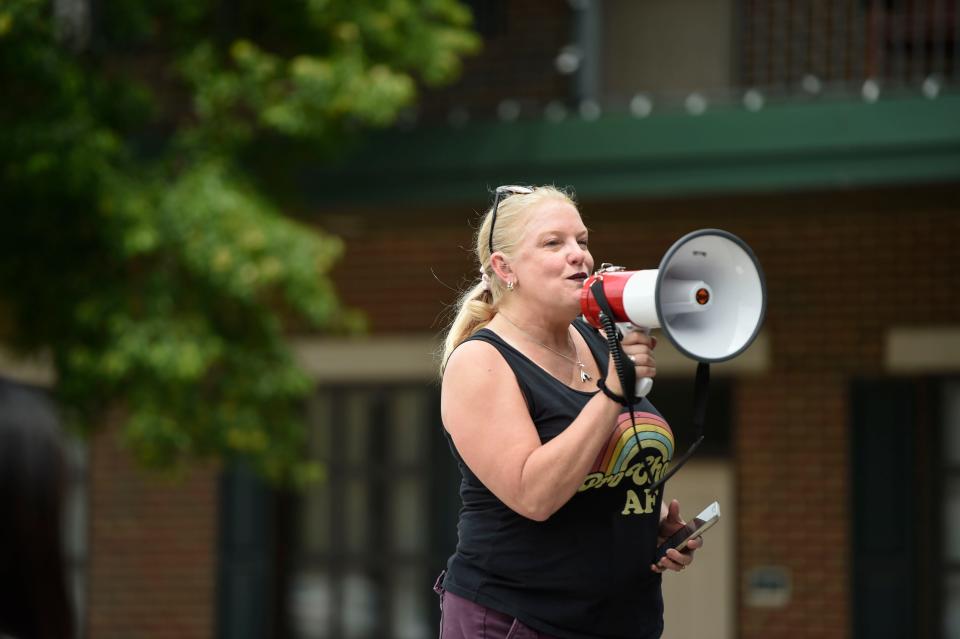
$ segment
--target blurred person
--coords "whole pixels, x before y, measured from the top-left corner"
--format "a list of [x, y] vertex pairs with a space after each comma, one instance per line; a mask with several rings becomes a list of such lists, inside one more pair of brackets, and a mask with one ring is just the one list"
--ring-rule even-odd
[[0, 637], [14, 639], [71, 639], [74, 635], [73, 616], [68, 593], [62, 541], [62, 513], [66, 473], [66, 466], [56, 417], [48, 402], [37, 392], [16, 384], [0, 380], [0, 502], [4, 510], [0, 534]]
[[[658, 544], [683, 525], [677, 501], [663, 503], [662, 490], [644, 491], [654, 480], [649, 469], [665, 467], [673, 453], [673, 434], [665, 420], [646, 398], [634, 405], [638, 433], [634, 434], [618, 377], [603, 335], [579, 318], [582, 285], [595, 266], [588, 247], [588, 231], [571, 196], [555, 187], [500, 187], [477, 232], [476, 245], [481, 279], [461, 297], [447, 335], [441, 362], [441, 415], [446, 434], [462, 474], [458, 547], [434, 587], [441, 597], [441, 638], [446, 639], [529, 637], [572, 639], [653, 638], [662, 634], [661, 572], [684, 570], [701, 544], [697, 538], [684, 553], [672, 549], [658, 563], [651, 563]], [[641, 331], [629, 331], [621, 343], [639, 378], [655, 376], [654, 339]]]

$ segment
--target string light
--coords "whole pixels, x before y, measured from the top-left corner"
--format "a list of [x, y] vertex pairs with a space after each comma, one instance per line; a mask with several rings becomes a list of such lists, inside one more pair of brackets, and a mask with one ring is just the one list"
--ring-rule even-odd
[[653, 109], [653, 104], [651, 100], [646, 94], [638, 93], [630, 100], [629, 108], [632, 115], [637, 118], [644, 118], [650, 115]]
[[749, 111], [754, 112], [760, 111], [764, 107], [765, 101], [764, 95], [758, 89], [751, 88], [744, 93], [743, 100], [744, 107]]
[[801, 84], [804, 90], [811, 94], [816, 95], [820, 93], [822, 89], [822, 82], [816, 75], [810, 74], [806, 74], [803, 78]]
[[521, 109], [518, 101], [511, 99], [505, 99], [500, 102], [497, 107], [497, 114], [500, 119], [507, 122], [512, 122], [518, 119]]
[[554, 61], [555, 66], [558, 72], [565, 75], [570, 75], [578, 71], [581, 65], [583, 59], [583, 55], [581, 49], [574, 45], [567, 45], [561, 49]]
[[692, 115], [698, 116], [703, 114], [707, 109], [708, 104], [706, 99], [700, 92], [693, 92], [687, 96], [684, 103], [687, 111]]
[[547, 104], [544, 110], [544, 117], [549, 121], [553, 123], [558, 123], [563, 121], [567, 118], [568, 112], [567, 108], [560, 100], [553, 100]]
[[924, 81], [921, 87], [921, 90], [924, 96], [929, 99], [935, 99], [939, 94], [941, 86], [940, 79], [935, 75], [929, 75]]
[[601, 107], [597, 101], [590, 99], [582, 100], [579, 106], [579, 111], [581, 118], [587, 121], [594, 121], [598, 119], [602, 113]]

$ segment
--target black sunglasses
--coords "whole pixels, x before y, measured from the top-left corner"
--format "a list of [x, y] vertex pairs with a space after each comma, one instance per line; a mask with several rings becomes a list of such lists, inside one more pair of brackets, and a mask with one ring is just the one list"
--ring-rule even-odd
[[489, 248], [491, 256], [494, 252], [493, 243], [493, 235], [498, 208], [501, 201], [510, 195], [519, 194], [528, 194], [533, 193], [534, 189], [533, 187], [513, 185], [504, 185], [496, 188], [495, 195], [492, 207], [492, 217], [489, 236]]

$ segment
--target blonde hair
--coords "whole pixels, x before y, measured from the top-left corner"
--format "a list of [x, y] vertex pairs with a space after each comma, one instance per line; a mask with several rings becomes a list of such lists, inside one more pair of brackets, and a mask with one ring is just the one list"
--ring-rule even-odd
[[[493, 208], [487, 210], [474, 238], [475, 252], [478, 263], [479, 280], [460, 296], [455, 306], [454, 318], [447, 329], [440, 361], [440, 371], [441, 377], [448, 359], [456, 347], [491, 321], [497, 312], [500, 301], [507, 288], [491, 268], [490, 231]], [[577, 208], [572, 194], [552, 186], [535, 187], [532, 193], [509, 195], [501, 200], [498, 206], [493, 238], [494, 252], [498, 251], [510, 258], [517, 242], [522, 238], [530, 212], [536, 205], [549, 200], [561, 200]], [[484, 274], [488, 280], [488, 286], [481, 280]]]

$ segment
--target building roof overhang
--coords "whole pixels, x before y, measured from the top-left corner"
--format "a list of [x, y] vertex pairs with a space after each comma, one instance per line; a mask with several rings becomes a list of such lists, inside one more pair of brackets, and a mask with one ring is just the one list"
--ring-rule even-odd
[[310, 201], [319, 206], [438, 203], [476, 200], [477, 194], [502, 183], [573, 185], [579, 197], [612, 198], [688, 196], [716, 193], [741, 193], [960, 182], [960, 95], [943, 95], [935, 99], [917, 98], [886, 99], [874, 103], [813, 101], [784, 103], [753, 111], [737, 108], [719, 108], [697, 115], [670, 113], [637, 118], [626, 115], [606, 115], [593, 120], [571, 118], [561, 121], [472, 122], [461, 126], [425, 126], [376, 132], [333, 164], [310, 168], [303, 177]]

